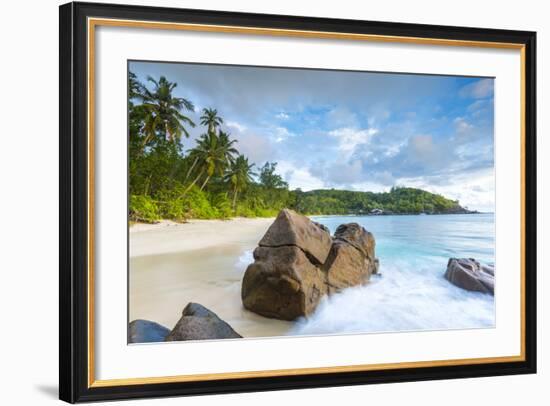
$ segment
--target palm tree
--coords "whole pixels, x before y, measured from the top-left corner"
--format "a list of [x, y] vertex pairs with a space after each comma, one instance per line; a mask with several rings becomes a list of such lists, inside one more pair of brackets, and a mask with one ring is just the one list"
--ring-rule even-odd
[[129, 101], [130, 101], [135, 98], [139, 98], [142, 93], [143, 93], [144, 89], [144, 88], [143, 84], [139, 81], [137, 77], [134, 73], [130, 71], [129, 73], [128, 88], [128, 97]]
[[219, 146], [223, 151], [227, 158], [229, 164], [233, 163], [235, 156], [239, 154], [238, 150], [233, 146], [235, 144], [239, 141], [230, 139], [230, 134], [223, 131], [219, 129], [218, 136], [218, 142]]
[[192, 102], [184, 98], [174, 97], [172, 93], [178, 83], [170, 82], [163, 76], [157, 81], [150, 76], [146, 79], [154, 85], [152, 91], [144, 86], [140, 89], [141, 91], [137, 97], [143, 101], [141, 106], [146, 112], [144, 130], [146, 135], [143, 143], [143, 147], [153, 139], [158, 131], [164, 132], [166, 139], [171, 142], [179, 142], [182, 135], [189, 138], [189, 134], [183, 123], [187, 124], [191, 127], [195, 127], [195, 123], [188, 117], [181, 113], [181, 110], [194, 111], [194, 106]]
[[[238, 154], [238, 150], [232, 146], [238, 141], [236, 140], [231, 140], [228, 133], [224, 132], [220, 130], [218, 134], [216, 142], [218, 148], [222, 149], [223, 153], [227, 156], [228, 165], [232, 163], [234, 159], [234, 155]], [[197, 164], [201, 158], [201, 154], [195, 149], [191, 149], [188, 158], [193, 160], [193, 162], [187, 171], [186, 175], [184, 179], [184, 183], [185, 183], [195, 168]], [[208, 133], [211, 137], [215, 137], [215, 133]], [[203, 139], [207, 136], [204, 134], [200, 137]], [[209, 140], [211, 146], [213, 139]]]
[[[200, 116], [201, 124], [202, 125], [208, 126], [208, 133], [215, 133], [215, 129], [223, 123], [223, 119], [217, 115], [217, 109], [207, 108], [203, 108], [201, 118]], [[184, 181], [185, 183], [195, 167], [198, 162], [199, 157], [195, 157], [192, 164], [189, 168], [187, 172]], [[222, 140], [222, 144], [223, 142], [226, 140]], [[220, 130], [220, 135], [222, 133]], [[191, 158], [191, 154], [189, 157]]]
[[[229, 139], [229, 134], [220, 130], [217, 136], [214, 133], [210, 134], [211, 157], [208, 163], [206, 172], [207, 176], [201, 186], [200, 190], [203, 190], [206, 185], [213, 175], [216, 174], [221, 176], [224, 172], [234, 161], [234, 156], [239, 152], [232, 146], [238, 141]], [[213, 139], [214, 143], [211, 143]]]
[[203, 108], [201, 118], [200, 116], [201, 124], [202, 125], [208, 126], [208, 133], [213, 133], [217, 127], [218, 127], [223, 123], [223, 119], [219, 116], [216, 109], [208, 108]]
[[245, 156], [241, 154], [235, 160], [232, 164], [230, 170], [226, 176], [226, 180], [230, 182], [233, 186], [233, 194], [232, 207], [235, 212], [238, 193], [244, 191], [247, 187], [249, 183], [253, 182], [253, 174], [252, 169], [255, 164], [249, 164], [248, 160]]
[[228, 134], [221, 132], [219, 136], [213, 133], [202, 134], [197, 141], [197, 146], [190, 151], [190, 156], [194, 156], [200, 170], [194, 180], [185, 190], [184, 195], [194, 185], [198, 182], [201, 177], [205, 175], [204, 180], [199, 190], [203, 190], [210, 179], [215, 175], [221, 176], [224, 172], [226, 168], [230, 166], [234, 159], [234, 155], [239, 152], [233, 146], [236, 140], [230, 140]]

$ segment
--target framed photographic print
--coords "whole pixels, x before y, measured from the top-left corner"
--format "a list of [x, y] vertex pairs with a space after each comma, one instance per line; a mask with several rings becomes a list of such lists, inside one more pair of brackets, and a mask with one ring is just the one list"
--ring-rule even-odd
[[60, 7], [60, 396], [67, 402], [300, 388], [528, 373], [536, 372], [536, 280], [535, 33], [531, 32], [69, 2]]

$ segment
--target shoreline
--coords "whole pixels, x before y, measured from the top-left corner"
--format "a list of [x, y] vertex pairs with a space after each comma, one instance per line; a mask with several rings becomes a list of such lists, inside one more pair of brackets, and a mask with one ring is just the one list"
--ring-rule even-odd
[[[156, 223], [146, 223], [138, 222], [128, 226], [129, 241], [129, 257], [151, 256], [182, 252], [187, 252], [200, 249], [216, 247], [234, 243], [253, 236], [262, 235], [276, 217], [235, 217], [227, 219], [191, 219], [185, 222], [181, 223], [166, 219], [161, 220]], [[493, 214], [495, 213], [476, 212], [478, 213], [404, 214], [312, 214], [306, 216], [313, 218], [360, 217], [382, 217], [425, 216], [466, 215], [466, 214], [477, 215]], [[239, 232], [235, 233], [235, 225], [239, 225]]]
[[[185, 223], [178, 223], [166, 219], [154, 224], [142, 223], [135, 223], [129, 227], [129, 258], [160, 255], [174, 253], [181, 253], [239, 243], [250, 238], [256, 239], [258, 235], [262, 235], [273, 221], [275, 217], [257, 218], [249, 218], [238, 217], [224, 220], [219, 219], [199, 220], [190, 220]], [[234, 232], [236, 224], [239, 228], [239, 233]]]
[[[184, 222], [179, 222], [169, 219], [162, 219], [154, 223], [139, 222], [132, 222], [129, 226], [129, 231], [143, 231], [164, 226], [178, 226], [193, 223], [222, 222], [263, 220], [268, 219], [274, 220], [277, 216], [271, 216], [269, 217], [236, 217], [226, 218], [204, 219], [190, 219]], [[449, 215], [485, 214], [494, 214], [494, 212], [489, 212], [474, 211], [470, 212], [446, 213], [385, 213], [381, 214], [361, 213], [331, 214], [303, 214], [308, 217], [366, 217], [389, 216], [411, 216], [428, 215], [432, 216]]]

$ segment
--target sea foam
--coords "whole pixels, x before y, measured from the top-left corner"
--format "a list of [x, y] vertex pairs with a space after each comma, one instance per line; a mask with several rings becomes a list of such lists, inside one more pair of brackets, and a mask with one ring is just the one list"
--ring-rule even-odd
[[[368, 285], [346, 289], [338, 294], [323, 298], [315, 312], [307, 318], [298, 319], [288, 335], [308, 335], [385, 332], [486, 328], [495, 327], [494, 297], [487, 294], [467, 291], [453, 285], [444, 278], [448, 257], [474, 257], [483, 263], [494, 264], [494, 218], [492, 214], [475, 215], [398, 216], [344, 216], [316, 217], [312, 218], [326, 225], [333, 233], [339, 224], [357, 222], [373, 233], [376, 240], [376, 255], [380, 260], [380, 276], [373, 276]], [[235, 269], [242, 274], [248, 265], [253, 262], [253, 250], [245, 250], [235, 262]], [[496, 272], [496, 283], [498, 287], [498, 266]]]
[[368, 285], [347, 289], [337, 294], [324, 298], [312, 316], [300, 319], [289, 333], [291, 335], [306, 335], [375, 332], [392, 332], [405, 331], [486, 328], [494, 326], [494, 312], [493, 297], [485, 294], [465, 291], [451, 284], [443, 278], [443, 273], [435, 274], [419, 267], [413, 269], [405, 262], [385, 264], [383, 276], [374, 277]]

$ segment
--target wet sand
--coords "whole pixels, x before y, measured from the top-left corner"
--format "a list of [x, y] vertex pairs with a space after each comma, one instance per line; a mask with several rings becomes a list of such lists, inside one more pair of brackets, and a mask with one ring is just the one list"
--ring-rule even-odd
[[180, 317], [183, 309], [188, 302], [197, 302], [207, 307], [232, 326], [237, 332], [245, 337], [260, 337], [284, 335], [289, 331], [293, 323], [261, 317], [244, 309], [240, 297], [241, 282], [246, 267], [252, 260], [251, 252], [274, 219], [238, 219], [225, 221], [219, 220], [195, 220], [185, 224], [166, 222], [152, 225], [138, 224], [130, 227], [130, 269], [129, 273], [130, 321], [138, 318], [155, 321], [171, 329]]

